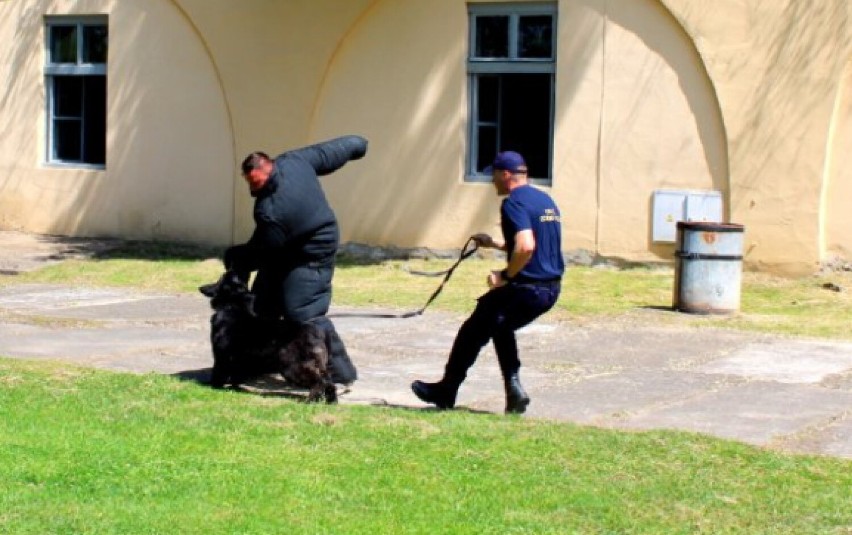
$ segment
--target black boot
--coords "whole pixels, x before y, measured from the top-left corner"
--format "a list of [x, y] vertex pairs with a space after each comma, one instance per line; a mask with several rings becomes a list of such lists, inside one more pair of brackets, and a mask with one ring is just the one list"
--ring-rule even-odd
[[455, 403], [458, 385], [454, 385], [444, 381], [440, 381], [435, 383], [428, 383], [417, 380], [411, 384], [411, 388], [414, 394], [422, 401], [436, 405], [440, 409], [452, 409]]
[[514, 372], [504, 379], [506, 394], [506, 398], [507, 402], [505, 412], [508, 414], [520, 414], [524, 413], [530, 401], [528, 394], [524, 390], [519, 380], [518, 372]]

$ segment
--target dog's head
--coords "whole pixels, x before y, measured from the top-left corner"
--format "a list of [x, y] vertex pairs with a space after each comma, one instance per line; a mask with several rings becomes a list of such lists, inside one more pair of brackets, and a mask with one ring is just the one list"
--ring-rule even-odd
[[234, 271], [229, 270], [224, 273], [217, 282], [210, 284], [200, 286], [199, 291], [204, 295], [210, 299], [211, 307], [216, 310], [229, 306], [238, 306], [252, 313], [253, 307], [254, 295], [251, 293], [246, 284]]

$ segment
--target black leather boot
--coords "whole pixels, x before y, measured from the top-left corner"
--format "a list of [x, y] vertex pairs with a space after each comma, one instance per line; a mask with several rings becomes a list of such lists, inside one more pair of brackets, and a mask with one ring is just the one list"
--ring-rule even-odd
[[411, 388], [414, 394], [422, 401], [436, 405], [440, 409], [450, 409], [454, 408], [458, 387], [458, 385], [450, 384], [444, 381], [440, 381], [435, 383], [428, 383], [417, 380], [411, 384]]
[[509, 375], [504, 381], [506, 393], [506, 398], [507, 402], [505, 412], [508, 414], [520, 414], [524, 413], [530, 401], [528, 394], [524, 390], [519, 380], [518, 372]]

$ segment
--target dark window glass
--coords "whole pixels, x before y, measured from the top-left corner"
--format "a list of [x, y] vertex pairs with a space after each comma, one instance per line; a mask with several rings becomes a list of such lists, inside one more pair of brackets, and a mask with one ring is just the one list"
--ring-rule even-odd
[[519, 38], [518, 55], [522, 58], [552, 58], [552, 16], [521, 16], [519, 22], [518, 40]]
[[54, 76], [53, 98], [54, 106], [54, 116], [59, 118], [66, 117], [78, 118], [82, 117], [83, 104], [83, 77], [77, 76]]
[[509, 16], [478, 16], [476, 19], [476, 38], [475, 57], [484, 58], [507, 58], [509, 55]]
[[106, 116], [107, 88], [106, 77], [101, 76], [84, 77], [84, 120], [85, 128], [83, 134], [84, 141], [83, 146], [84, 152], [82, 160], [87, 163], [94, 164], [106, 164]]
[[83, 33], [83, 54], [82, 63], [107, 63], [108, 37], [107, 25], [93, 25], [91, 26], [84, 26]]
[[95, 164], [104, 164], [106, 152], [106, 76], [54, 76], [53, 100], [54, 104], [53, 156], [55, 160]]
[[[546, 178], [550, 176], [550, 123], [552, 114], [551, 105], [551, 74], [503, 74], [479, 77], [480, 99], [493, 100], [498, 103], [499, 127], [480, 124], [478, 128], [478, 145], [476, 170], [480, 171], [489, 165], [497, 151], [512, 150], [517, 151], [524, 155], [528, 165], [530, 178]], [[480, 115], [478, 123], [484, 122]], [[481, 83], [485, 81], [497, 83]]]
[[497, 139], [497, 128], [494, 126], [481, 126], [478, 130], [478, 150], [476, 166], [476, 171], [482, 171], [493, 162], [494, 157], [498, 150]]
[[54, 151], [54, 159], [65, 161], [81, 161], [82, 152], [81, 149], [81, 120], [77, 119], [59, 119], [54, 121], [53, 141]]
[[498, 118], [498, 99], [499, 77], [483, 75], [478, 78], [478, 90], [479, 88], [478, 100], [479, 122], [497, 122]]
[[77, 63], [77, 26], [68, 26], [52, 25], [50, 28], [50, 63]]
[[502, 76], [501, 93], [501, 120], [499, 150], [514, 150], [523, 154], [527, 163], [530, 177], [537, 178], [550, 177], [550, 153], [551, 91], [551, 74], [507, 74]]

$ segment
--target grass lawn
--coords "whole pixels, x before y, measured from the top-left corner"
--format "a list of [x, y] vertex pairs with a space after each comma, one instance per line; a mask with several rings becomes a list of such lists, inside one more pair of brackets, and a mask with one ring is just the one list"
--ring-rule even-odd
[[350, 406], [307, 405], [290, 400], [219, 391], [166, 376], [117, 374], [53, 364], [0, 360], [0, 532], [19, 534], [78, 533], [366, 533], [668, 533], [848, 533], [852, 526], [852, 464], [836, 459], [785, 455], [699, 435], [673, 432], [626, 433], [550, 422], [458, 411], [445, 412]]
[[[0, 533], [26, 534], [71, 533], [425, 533], [731, 533], [852, 534], [852, 463], [845, 460], [783, 454], [701, 435], [665, 431], [633, 433], [462, 411], [443, 412], [357, 406], [306, 405], [286, 399], [219, 391], [166, 376], [117, 374], [50, 363], [0, 359]], [[672, 322], [688, 328], [705, 326], [848, 339], [852, 308], [849, 292], [824, 289], [827, 282], [852, 290], [852, 275], [841, 273], [790, 280], [745, 273], [741, 313], [725, 317], [654, 313], [671, 306], [672, 270], [570, 268], [552, 321], [591, 322]], [[34, 282], [96, 286], [120, 285], [155, 291], [190, 292], [220, 276], [222, 264], [203, 255], [155, 248], [118, 250], [98, 260], [68, 261], [27, 274], [0, 277], [0, 285]], [[439, 270], [452, 262], [433, 260], [374, 264], [340, 263], [335, 278], [335, 304], [409, 310], [422, 305], [441, 279], [413, 277], [405, 269]], [[470, 311], [488, 270], [501, 267], [498, 261], [471, 260], [463, 264], [433, 307], [462, 314]]]

